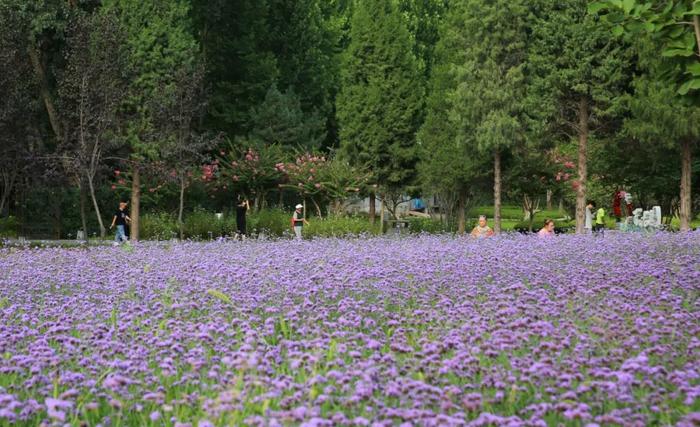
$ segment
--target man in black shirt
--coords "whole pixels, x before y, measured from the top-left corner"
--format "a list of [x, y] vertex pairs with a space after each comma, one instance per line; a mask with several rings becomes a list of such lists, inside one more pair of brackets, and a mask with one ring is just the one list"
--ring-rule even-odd
[[127, 208], [127, 202], [122, 201], [119, 203], [119, 207], [115, 214], [113, 218], [112, 224], [110, 226], [110, 231], [116, 225], [117, 227], [115, 239], [116, 243], [120, 243], [127, 240], [127, 237], [125, 233], [126, 225], [131, 222]]

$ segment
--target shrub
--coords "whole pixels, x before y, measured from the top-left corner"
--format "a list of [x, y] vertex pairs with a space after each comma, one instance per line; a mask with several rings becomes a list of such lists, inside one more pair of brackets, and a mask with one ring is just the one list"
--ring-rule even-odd
[[235, 215], [229, 215], [225, 216], [221, 219], [217, 219], [214, 212], [198, 208], [192, 212], [184, 215], [184, 234], [186, 239], [209, 239], [210, 235], [215, 238], [228, 234], [232, 234], [235, 230]]
[[142, 215], [140, 219], [140, 237], [147, 240], [167, 240], [172, 238], [173, 234], [178, 235], [179, 233], [176, 219], [169, 213], [162, 212], [160, 213], [151, 213]]
[[372, 225], [367, 218], [356, 216], [333, 216], [322, 219], [318, 218], [309, 221], [311, 225], [306, 227], [304, 233], [306, 237], [339, 237], [352, 235], [373, 234], [379, 234], [380, 228], [378, 223]]
[[408, 228], [411, 233], [419, 233], [423, 232], [430, 233], [436, 233], [455, 232], [454, 227], [447, 224], [444, 224], [441, 220], [432, 218], [406, 218], [406, 221], [409, 223]]
[[0, 218], [0, 238], [17, 238], [19, 231], [19, 222], [15, 216], [11, 216], [4, 218]]
[[[275, 237], [280, 237], [290, 230], [290, 219], [292, 214], [280, 209], [263, 209], [256, 213], [249, 214], [247, 218], [247, 232], [251, 234], [264, 234]], [[235, 214], [233, 217], [234, 228], [235, 226]]]

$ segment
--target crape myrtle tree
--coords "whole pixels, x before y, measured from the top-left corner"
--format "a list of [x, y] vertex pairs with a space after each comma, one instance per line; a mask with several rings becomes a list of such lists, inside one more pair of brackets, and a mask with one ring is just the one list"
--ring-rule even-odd
[[465, 52], [456, 65], [456, 88], [451, 95], [453, 99], [449, 115], [450, 121], [456, 128], [456, 138], [475, 156], [484, 156], [493, 160], [494, 230], [497, 234], [501, 228], [501, 161], [503, 152], [513, 145], [522, 142], [524, 129], [522, 113], [522, 101], [525, 95], [524, 73], [527, 35], [525, 25], [528, 9], [525, 2], [519, 0], [513, 1], [499, 0], [487, 1], [469, 0], [465, 3], [463, 17], [464, 22], [458, 37]]
[[149, 107], [154, 104], [153, 99], [164, 95], [159, 91], [163, 87], [173, 83], [179, 70], [190, 67], [196, 61], [199, 46], [194, 36], [190, 15], [190, 2], [186, 0], [104, 0], [103, 5], [104, 11], [111, 11], [117, 15], [126, 33], [129, 56], [129, 64], [134, 73], [125, 109], [130, 115], [127, 126], [123, 128], [122, 132], [130, 148], [128, 163], [130, 167], [131, 185], [131, 240], [139, 240], [141, 184], [141, 172], [148, 163], [158, 160], [162, 132], [157, 129], [168, 124], [154, 120], [153, 113]]
[[[653, 79], [661, 80], [665, 85], [670, 86], [677, 96], [684, 100], [678, 101], [666, 98], [687, 112], [700, 102], [700, 3], [693, 0], [675, 0], [663, 2], [646, 0], [608, 0], [589, 4], [589, 11], [601, 14], [607, 22], [613, 24], [612, 33], [630, 39], [634, 39], [642, 35], [658, 47], [653, 54], [657, 60], [654, 66], [648, 70]], [[692, 113], [681, 118], [674, 119], [670, 125], [676, 133], [666, 134], [665, 139], [674, 134], [681, 149], [680, 204], [679, 216], [681, 230], [685, 231], [689, 230], [692, 217], [691, 179], [692, 175], [692, 150], [697, 141], [696, 136], [687, 132], [682, 122], [693, 123]], [[680, 110], [675, 114], [682, 114]]]
[[[352, 21], [351, 40], [344, 56], [341, 89], [336, 101], [337, 117], [340, 129], [341, 152], [353, 165], [370, 170], [373, 174], [372, 180], [379, 190], [387, 195], [399, 193], [414, 180], [417, 157], [415, 139], [423, 93], [420, 74], [405, 23], [391, 0], [359, 0], [355, 5]], [[375, 191], [370, 193], [370, 220], [375, 220]]]
[[597, 134], [601, 136], [620, 120], [620, 98], [625, 92], [631, 76], [629, 71], [632, 52], [629, 47], [614, 38], [607, 27], [601, 23], [598, 17], [588, 13], [588, 0], [573, 0], [565, 2], [541, 1], [532, 6], [535, 15], [532, 20], [532, 32], [529, 52], [529, 104], [528, 114], [548, 125], [549, 137], [565, 143], [571, 140], [578, 140], [576, 191], [576, 232], [584, 232], [585, 210], [587, 195], [589, 139]]
[[100, 229], [100, 236], [104, 238], [106, 231], [96, 194], [97, 181], [100, 173], [104, 168], [104, 157], [110, 153], [120, 141], [117, 137], [121, 123], [119, 111], [128, 89], [128, 70], [124, 36], [114, 14], [98, 12], [91, 14], [83, 12], [75, 15], [67, 29], [67, 43], [66, 65], [59, 80], [59, 94], [60, 116], [64, 131], [60, 149], [70, 175], [76, 176], [79, 183], [86, 183]]

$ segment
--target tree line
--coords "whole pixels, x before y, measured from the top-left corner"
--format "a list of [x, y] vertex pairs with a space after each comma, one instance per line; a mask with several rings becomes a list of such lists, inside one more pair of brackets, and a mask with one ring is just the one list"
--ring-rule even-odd
[[370, 197], [370, 218], [374, 220], [377, 197], [392, 211], [406, 196], [437, 195], [444, 212], [464, 231], [468, 204], [487, 200], [494, 203], [494, 227], [499, 232], [501, 201], [517, 201], [531, 218], [542, 201], [573, 211], [581, 232], [588, 198], [607, 204], [619, 188], [635, 194], [639, 205], [657, 204], [680, 217], [681, 229], [688, 229], [693, 213], [692, 183], [700, 164], [694, 158], [700, 129], [697, 91], [700, 87], [700, 9], [690, 0], [665, 2], [623, 0], [554, 2], [541, 0], [0, 0], [0, 214], [32, 222], [45, 210], [59, 223], [67, 208], [60, 198], [69, 193], [68, 210], [75, 205], [83, 231], [92, 217], [104, 236], [105, 199], [116, 194], [131, 197], [132, 236], [137, 239], [142, 200], [153, 208], [173, 207], [181, 225], [187, 203], [227, 205], [236, 193], [254, 199], [257, 207], [302, 198], [310, 201], [317, 213], [341, 211], [345, 199], [358, 193]]

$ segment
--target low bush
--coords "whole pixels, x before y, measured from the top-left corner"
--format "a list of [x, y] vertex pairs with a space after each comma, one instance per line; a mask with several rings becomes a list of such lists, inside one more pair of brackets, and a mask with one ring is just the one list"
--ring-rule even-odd
[[0, 218], [0, 238], [16, 238], [19, 233], [19, 222], [16, 217], [12, 216], [8, 216], [10, 217]]
[[304, 231], [305, 237], [338, 237], [354, 235], [371, 234], [379, 234], [380, 230], [379, 223], [372, 225], [366, 217], [352, 216], [333, 216], [325, 218], [314, 218], [310, 221], [310, 225], [306, 227]]
[[409, 224], [408, 228], [411, 233], [422, 233], [422, 232], [435, 234], [436, 233], [442, 233], [453, 232], [456, 230], [450, 224], [446, 224], [442, 221], [438, 219], [430, 218], [406, 218]]
[[178, 234], [178, 229], [177, 222], [173, 215], [163, 212], [159, 213], [151, 213], [142, 215], [140, 219], [140, 238], [148, 240], [167, 240]]

